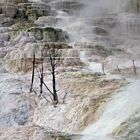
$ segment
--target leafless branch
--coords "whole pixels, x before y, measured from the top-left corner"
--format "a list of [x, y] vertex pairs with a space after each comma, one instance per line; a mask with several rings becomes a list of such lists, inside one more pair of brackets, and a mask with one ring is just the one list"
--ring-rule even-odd
[[52, 102], [47, 99], [45, 95], [42, 95], [42, 96], [48, 103], [52, 104]]
[[43, 83], [47, 90], [53, 95], [53, 93], [48, 87], [44, 81], [43, 82]]
[[37, 95], [38, 95], [36, 91], [33, 89], [33, 92]]
[[[59, 63], [60, 59], [60, 58], [55, 57], [59, 55], [57, 53], [55, 47], [55, 46], [54, 44], [53, 49], [52, 47], [49, 51], [49, 56], [50, 68], [52, 79], [52, 91], [45, 82], [44, 79], [44, 69], [43, 60], [41, 66], [38, 70], [36, 67], [36, 69], [38, 76], [38, 77], [40, 81], [40, 92], [39, 97], [41, 97], [46, 98], [44, 99], [48, 101], [48, 98], [47, 100], [46, 96], [43, 95], [43, 87], [44, 85], [47, 90], [52, 96], [52, 98], [51, 99], [54, 106], [55, 108], [58, 103], [58, 97], [57, 92], [60, 91], [56, 89], [56, 76], [58, 73], [56, 70], [56, 65]], [[33, 70], [32, 74], [33, 72], [32, 80], [32, 82], [34, 78], [35, 66], [35, 62], [33, 59]], [[43, 52], [42, 54], [42, 59], [43, 57]], [[35, 55], [34, 58], [35, 60]], [[36, 92], [35, 94], [37, 94]]]
[[57, 92], [61, 90], [59, 89], [57, 90], [55, 91]]

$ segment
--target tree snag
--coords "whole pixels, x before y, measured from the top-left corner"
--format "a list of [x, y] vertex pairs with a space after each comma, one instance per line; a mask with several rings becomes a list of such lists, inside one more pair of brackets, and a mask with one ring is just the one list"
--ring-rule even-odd
[[39, 96], [40, 98], [43, 92], [43, 87], [44, 75], [44, 70], [43, 61], [40, 69], [40, 92]]
[[32, 75], [31, 82], [30, 93], [33, 92], [33, 86], [34, 80], [35, 68], [35, 54], [33, 55], [32, 68]]
[[132, 60], [134, 73], [137, 74], [135, 62], [135, 60]]
[[56, 70], [56, 66], [59, 62], [60, 61], [56, 59], [57, 56], [55, 46], [54, 47], [51, 51], [49, 55], [50, 62], [51, 68], [52, 82], [52, 89], [53, 91], [52, 92], [54, 104], [58, 104], [58, 95], [57, 94], [58, 90], [56, 90], [56, 77], [57, 73]]

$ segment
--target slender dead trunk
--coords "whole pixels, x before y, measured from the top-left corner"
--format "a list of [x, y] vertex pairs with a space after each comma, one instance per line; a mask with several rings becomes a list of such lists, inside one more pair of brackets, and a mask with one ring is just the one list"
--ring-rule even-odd
[[56, 105], [58, 102], [58, 98], [56, 88], [56, 80], [55, 76], [55, 72], [54, 68], [52, 73], [53, 81], [53, 95], [54, 93], [53, 98]]
[[102, 70], [104, 76], [105, 74], [104, 62], [102, 62]]
[[120, 74], [121, 70], [117, 64], [117, 69]]
[[52, 79], [53, 93], [53, 99], [55, 104], [59, 103], [58, 102], [58, 97], [56, 87], [56, 78], [55, 65], [56, 67], [55, 61], [56, 57], [55, 59], [55, 52], [52, 53], [54, 53], [53, 56], [50, 54], [50, 59], [52, 74]]
[[43, 62], [40, 70], [40, 94], [39, 96], [40, 98], [43, 92], [43, 87], [44, 75], [44, 69]]
[[34, 80], [35, 68], [35, 54], [33, 55], [32, 68], [32, 76], [31, 81], [30, 94], [33, 90], [33, 86]]
[[135, 60], [132, 60], [134, 73], [137, 74], [135, 63]]

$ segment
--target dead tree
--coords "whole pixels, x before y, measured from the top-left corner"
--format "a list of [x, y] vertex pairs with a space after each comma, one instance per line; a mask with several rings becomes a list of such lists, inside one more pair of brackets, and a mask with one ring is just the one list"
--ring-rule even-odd
[[[52, 96], [52, 100], [54, 105], [58, 104], [58, 96], [57, 92], [60, 90], [57, 90], [56, 85], [56, 75], [59, 73], [56, 71], [56, 67], [60, 60], [59, 56], [58, 58], [58, 53], [56, 52], [55, 45], [52, 46], [54, 47], [47, 52], [49, 52], [48, 56], [49, 60], [50, 68], [52, 79], [52, 89], [50, 88], [49, 87], [46, 83], [46, 81], [44, 81], [44, 69], [43, 60], [41, 66], [39, 69], [36, 68], [38, 75], [38, 77], [40, 81], [40, 90], [39, 97], [42, 97], [46, 99], [46, 98], [43, 94], [43, 86], [45, 87]], [[35, 65], [36, 63], [35, 58], [35, 54], [33, 58], [33, 63], [32, 74], [31, 85], [30, 92], [34, 91], [33, 88], [34, 79], [35, 71]]]
[[117, 67], [118, 72], [121, 73], [121, 70], [118, 65], [116, 65]]
[[60, 58], [57, 58], [58, 54], [57, 52], [56, 54], [56, 50], [54, 45], [52, 49], [50, 52], [49, 57], [51, 69], [52, 81], [52, 92], [51, 93], [53, 97], [54, 104], [58, 104], [58, 95], [57, 92], [60, 91], [56, 89], [56, 74], [57, 76], [56, 66], [59, 62]]
[[32, 75], [31, 82], [30, 93], [33, 92], [33, 85], [34, 81], [35, 69], [35, 54], [33, 55], [32, 68]]
[[135, 64], [135, 60], [132, 60], [134, 73], [136, 74], [137, 73]]
[[44, 82], [44, 67], [42, 62], [42, 65], [39, 71], [37, 69], [39, 80], [40, 78], [40, 92], [39, 97], [42, 97], [40, 96], [47, 98], [42, 94], [43, 92], [43, 84], [44, 86], [47, 90], [52, 96], [52, 100], [54, 105], [58, 104], [58, 94], [56, 93], [60, 90], [57, 90], [56, 85], [56, 75], [59, 73], [56, 71], [56, 67], [60, 60], [59, 56], [58, 58], [58, 53], [56, 52], [55, 45], [53, 45], [53, 48], [48, 51], [48, 57], [49, 61], [48, 59], [50, 65], [50, 69], [52, 80], [52, 89], [50, 89], [48, 85], [47, 85], [45, 80]]
[[102, 74], [105, 75], [105, 71], [104, 62], [102, 62]]
[[44, 70], [43, 61], [40, 69], [40, 92], [39, 96], [40, 98], [43, 92], [43, 87], [44, 75]]

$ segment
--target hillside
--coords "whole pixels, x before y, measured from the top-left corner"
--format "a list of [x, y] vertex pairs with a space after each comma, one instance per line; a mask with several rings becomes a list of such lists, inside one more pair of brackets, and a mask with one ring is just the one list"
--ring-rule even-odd
[[[82, 0], [0, 0], [0, 92], [0, 140], [101, 140], [139, 140], [140, 106], [139, 99], [140, 95], [139, 91], [140, 79], [140, 23], [139, 16], [140, 5], [139, 0], [132, 1], [128, 0], [125, 2], [113, 0], [87, 0], [86, 2]], [[55, 86], [58, 97], [58, 103], [56, 103], [53, 95], [54, 91], [54, 79], [56, 83]], [[52, 58], [54, 61], [54, 74], [53, 76]], [[41, 73], [42, 71], [44, 83], [41, 83]], [[33, 79], [33, 87], [31, 91], [31, 82]], [[34, 80], [33, 77], [33, 69], [34, 71]]]

